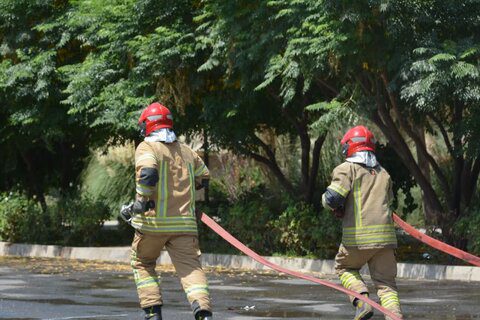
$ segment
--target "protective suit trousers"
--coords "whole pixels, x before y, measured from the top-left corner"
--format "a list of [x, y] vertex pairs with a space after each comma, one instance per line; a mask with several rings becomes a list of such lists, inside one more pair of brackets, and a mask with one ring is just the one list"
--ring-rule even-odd
[[156, 305], [163, 305], [160, 276], [155, 272], [156, 261], [160, 254], [161, 250], [165, 247], [171, 259], [182, 285], [194, 313], [200, 310], [206, 310], [211, 311], [211, 306], [206, 277], [199, 260], [201, 254], [198, 243], [198, 237], [195, 235], [167, 235], [135, 232], [134, 239], [132, 245], [131, 265], [133, 269], [134, 276], [141, 307], [145, 308]]
[[[359, 249], [355, 247], [346, 247], [341, 245], [335, 259], [335, 269], [344, 287], [359, 293], [368, 293], [368, 289], [359, 272], [363, 265], [368, 264], [371, 277], [377, 290], [377, 294], [380, 300], [381, 305], [400, 317], [402, 317], [395, 278], [397, 273], [396, 259], [394, 253], [394, 249], [390, 248], [364, 249]], [[355, 297], [350, 296], [352, 304]], [[387, 320], [391, 318], [386, 317]]]

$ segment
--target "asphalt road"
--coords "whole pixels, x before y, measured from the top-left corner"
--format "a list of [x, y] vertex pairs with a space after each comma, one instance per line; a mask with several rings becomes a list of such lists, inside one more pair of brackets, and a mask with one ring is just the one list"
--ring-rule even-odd
[[[93, 263], [55, 259], [23, 259], [0, 258], [0, 319], [42, 319], [46, 320], [83, 319], [109, 320], [118, 319], [143, 319], [143, 313], [139, 308], [132, 276], [127, 265]], [[214, 312], [215, 319], [230, 319], [234, 320], [253, 319], [315, 319], [344, 320], [353, 318], [353, 311], [343, 294], [321, 286], [271, 273], [232, 272], [225, 270], [208, 270], [210, 289], [215, 308]], [[473, 283], [426, 281], [411, 281], [399, 280], [400, 297], [406, 319], [457, 320], [480, 319], [480, 283]], [[162, 271], [162, 281], [164, 300], [164, 320], [182, 320], [193, 319], [180, 284], [173, 271]], [[378, 313], [371, 319], [384, 319]]]

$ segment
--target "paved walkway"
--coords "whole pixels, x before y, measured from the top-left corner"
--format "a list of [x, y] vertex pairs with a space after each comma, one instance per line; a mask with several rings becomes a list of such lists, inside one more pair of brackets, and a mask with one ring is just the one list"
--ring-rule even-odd
[[[81, 319], [102, 319], [106, 320], [119, 319], [143, 319], [138, 307], [136, 292], [128, 264], [110, 264], [58, 259], [5, 258], [0, 258], [0, 319], [48, 319], [52, 320]], [[215, 304], [215, 319], [249, 320], [272, 319], [306, 319], [351, 320], [353, 312], [344, 295], [327, 288], [300, 280], [279, 276], [273, 273], [238, 272], [209, 269], [208, 274], [210, 289]], [[400, 296], [407, 319], [454, 320], [480, 319], [480, 292], [478, 283], [473, 283], [446, 281], [415, 281], [399, 280]], [[165, 303], [164, 320], [189, 320], [193, 319], [178, 280], [171, 270], [163, 272], [162, 282]], [[384, 318], [377, 314], [372, 319], [379, 320]]]

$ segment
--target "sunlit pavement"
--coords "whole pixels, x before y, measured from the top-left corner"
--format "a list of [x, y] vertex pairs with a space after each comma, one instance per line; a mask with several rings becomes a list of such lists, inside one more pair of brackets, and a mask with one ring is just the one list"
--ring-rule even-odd
[[[106, 319], [142, 319], [142, 312], [139, 308], [134, 284], [128, 265], [96, 264], [55, 259], [12, 259], [0, 258], [0, 319]], [[330, 319], [353, 319], [353, 310], [347, 302], [346, 296], [331, 289], [300, 280], [279, 276], [274, 273], [233, 272], [214, 270], [208, 270], [210, 289], [215, 308], [215, 319]], [[453, 320], [480, 319], [480, 283], [445, 282], [431, 281], [409, 281], [399, 280], [399, 290], [403, 309], [407, 319], [444, 319]], [[169, 320], [193, 319], [179, 282], [172, 271], [162, 272], [162, 283], [164, 298], [164, 319]], [[384, 319], [378, 313], [371, 319]]]

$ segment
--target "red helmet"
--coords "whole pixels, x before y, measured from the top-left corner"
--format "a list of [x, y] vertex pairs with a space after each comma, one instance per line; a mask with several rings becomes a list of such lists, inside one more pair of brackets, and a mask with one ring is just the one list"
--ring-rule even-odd
[[362, 126], [357, 126], [347, 131], [341, 141], [342, 147], [342, 153], [348, 157], [355, 153], [359, 151], [375, 151], [375, 138], [371, 131], [369, 131], [366, 127]]
[[151, 104], [146, 108], [143, 111], [139, 119], [138, 123], [142, 128], [142, 133], [146, 136], [155, 131], [162, 128], [173, 128], [173, 118], [171, 113], [169, 109], [161, 104], [157, 102]]

